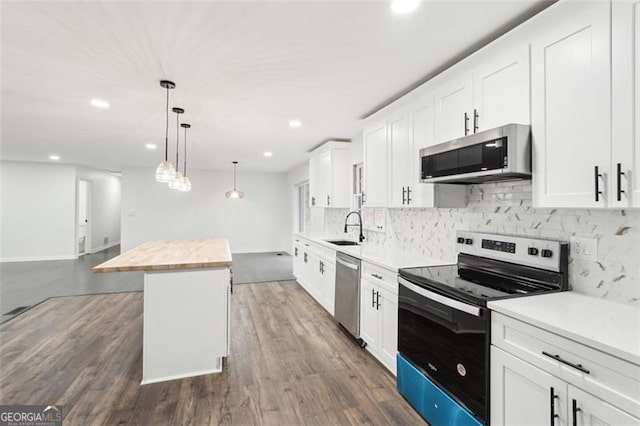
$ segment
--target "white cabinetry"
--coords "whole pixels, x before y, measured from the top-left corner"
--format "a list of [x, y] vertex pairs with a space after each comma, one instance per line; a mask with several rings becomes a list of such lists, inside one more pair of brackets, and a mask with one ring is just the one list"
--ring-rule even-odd
[[302, 237], [295, 236], [294, 239], [294, 275], [302, 287], [319, 303], [332, 315], [334, 314], [335, 294], [335, 250]]
[[473, 109], [470, 113], [471, 119], [470, 134], [490, 129], [511, 123], [524, 124], [530, 124], [530, 99], [529, 92], [530, 88], [529, 69], [529, 45], [524, 42], [502, 48], [504, 42], [496, 46], [482, 58], [481, 64], [473, 69]]
[[631, 1], [616, 1], [612, 3], [612, 158], [610, 192], [610, 205], [618, 208], [633, 207], [640, 207], [640, 0]]
[[388, 156], [387, 149], [387, 125], [386, 121], [374, 124], [364, 129], [363, 138], [365, 193], [363, 196], [363, 205], [367, 207], [387, 207], [387, 202]]
[[533, 168], [534, 190], [534, 205], [544, 207], [605, 207], [611, 195], [604, 188], [610, 180], [611, 138], [611, 52], [610, 2], [563, 2], [541, 16], [537, 22], [538, 30], [533, 37], [531, 52], [532, 131], [534, 150]]
[[310, 193], [310, 205], [317, 207], [349, 208], [351, 204], [351, 168], [350, 143], [329, 141], [310, 153], [309, 167], [310, 175], [309, 189]]
[[366, 189], [364, 207], [462, 207], [466, 205], [466, 191], [464, 186], [424, 184], [420, 182], [420, 164], [419, 149], [433, 144], [433, 95], [423, 97], [364, 130], [365, 173]]
[[434, 96], [435, 102], [435, 137], [436, 143], [444, 142], [461, 137], [473, 132], [471, 125], [472, 118], [470, 114], [473, 108], [473, 98], [472, 79], [470, 73], [454, 74], [436, 88]]
[[396, 371], [397, 337], [398, 308], [397, 275], [391, 272], [363, 262], [361, 282], [360, 313], [360, 336], [367, 344], [366, 349], [373, 355], [388, 369], [395, 375]]
[[628, 362], [542, 329], [498, 313], [493, 312], [491, 330], [491, 425], [511, 425], [551, 424], [551, 416], [557, 416], [553, 422], [556, 426], [581, 425], [640, 425], [640, 366]]

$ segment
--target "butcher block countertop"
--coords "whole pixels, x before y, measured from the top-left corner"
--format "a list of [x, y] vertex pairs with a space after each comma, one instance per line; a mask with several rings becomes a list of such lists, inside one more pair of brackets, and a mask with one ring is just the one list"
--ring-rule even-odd
[[225, 267], [231, 266], [232, 260], [228, 239], [205, 239], [203, 240], [156, 240], [145, 243], [93, 268], [93, 272], [97, 273], [110, 272], [153, 271]]

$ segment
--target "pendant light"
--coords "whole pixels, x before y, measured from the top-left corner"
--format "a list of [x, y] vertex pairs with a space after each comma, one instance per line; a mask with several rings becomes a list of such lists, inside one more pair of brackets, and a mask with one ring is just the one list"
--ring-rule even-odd
[[168, 160], [168, 130], [169, 122], [168, 124], [169, 116], [169, 90], [176, 87], [174, 82], [166, 80], [161, 80], [160, 83], [161, 87], [165, 88], [167, 93], [166, 102], [166, 119], [165, 142], [165, 159], [158, 166], [156, 170], [155, 176], [156, 182], [168, 183], [175, 179], [175, 168]]
[[187, 123], [182, 123], [181, 125], [184, 129], [184, 159], [183, 176], [182, 185], [178, 189], [179, 191], [184, 192], [191, 192], [191, 183], [187, 175], [187, 130], [192, 126]]
[[225, 197], [231, 199], [240, 199], [244, 198], [244, 194], [243, 192], [236, 189], [236, 167], [238, 163], [237, 161], [233, 161], [234, 173], [234, 185], [233, 190], [225, 192]]
[[169, 182], [169, 188], [174, 189], [178, 189], [182, 185], [183, 181], [183, 176], [179, 169], [179, 130], [180, 126], [179, 119], [180, 114], [184, 114], [184, 109], [175, 106], [172, 110], [176, 115], [176, 171], [173, 180]]

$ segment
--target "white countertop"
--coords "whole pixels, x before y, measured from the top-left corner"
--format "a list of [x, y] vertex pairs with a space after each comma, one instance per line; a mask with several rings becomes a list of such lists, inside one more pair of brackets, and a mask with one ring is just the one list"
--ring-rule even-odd
[[414, 253], [410, 253], [388, 247], [381, 247], [363, 243], [357, 246], [339, 246], [330, 243], [324, 240], [345, 240], [354, 241], [343, 234], [334, 235], [324, 234], [298, 233], [294, 235], [352, 256], [364, 261], [377, 265], [393, 272], [397, 272], [401, 268], [428, 266], [434, 266], [456, 264], [455, 260], [448, 261], [444, 260], [418, 256]]
[[487, 303], [490, 309], [539, 327], [638, 365], [640, 365], [640, 308], [604, 300], [571, 292], [564, 292], [495, 301]]

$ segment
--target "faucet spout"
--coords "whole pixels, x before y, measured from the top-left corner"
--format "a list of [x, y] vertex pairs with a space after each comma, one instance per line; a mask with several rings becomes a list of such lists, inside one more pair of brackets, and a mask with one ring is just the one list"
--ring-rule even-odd
[[[361, 215], [358, 211], [350, 211], [345, 218], [344, 233], [347, 233], [348, 227], [351, 226], [359, 226], [359, 241], [362, 242], [364, 241], [365, 237], [363, 233], [363, 223]], [[357, 216], [359, 220], [358, 224], [347, 224], [349, 217], [354, 214]]]

